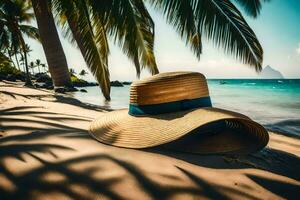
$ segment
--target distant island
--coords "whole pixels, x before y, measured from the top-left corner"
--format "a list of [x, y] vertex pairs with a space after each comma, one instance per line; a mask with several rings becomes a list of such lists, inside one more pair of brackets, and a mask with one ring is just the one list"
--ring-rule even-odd
[[268, 65], [261, 71], [260, 75], [259, 73], [259, 78], [266, 79], [284, 79], [284, 78], [281, 72], [278, 71], [274, 69]]

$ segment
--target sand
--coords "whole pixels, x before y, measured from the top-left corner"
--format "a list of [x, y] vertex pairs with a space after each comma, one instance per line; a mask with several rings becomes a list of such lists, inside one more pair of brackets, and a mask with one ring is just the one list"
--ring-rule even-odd
[[275, 133], [270, 133], [270, 141], [267, 147], [260, 152], [246, 156], [200, 155], [177, 153], [160, 148], [137, 150], [113, 147], [98, 142], [90, 137], [87, 131], [90, 121], [110, 111], [104, 108], [83, 103], [66, 95], [58, 95], [46, 90], [23, 88], [21, 83], [0, 82], [0, 199], [52, 199], [140, 199], [274, 199], [299, 199], [300, 193], [300, 138], [294, 138]]

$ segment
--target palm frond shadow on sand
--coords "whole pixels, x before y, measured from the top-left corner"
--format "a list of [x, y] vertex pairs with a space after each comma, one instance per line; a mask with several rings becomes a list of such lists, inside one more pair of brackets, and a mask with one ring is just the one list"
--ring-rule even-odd
[[[101, 111], [105, 110], [108, 111], [112, 111], [112, 109], [108, 106], [98, 106], [93, 104], [85, 103], [81, 102], [81, 101], [71, 97], [67, 95], [57, 94], [47, 93], [49, 94], [33, 94], [35, 95], [26, 94], [26, 95], [18, 93], [13, 92], [1, 91], [4, 95], [7, 95], [15, 99], [19, 96], [20, 97], [24, 97], [22, 98], [28, 99], [32, 98], [44, 101], [58, 102], [61, 103], [73, 105], [87, 109]], [[37, 88], [33, 88], [31, 89], [45, 92], [44, 90], [36, 89]], [[46, 98], [50, 98], [52, 99], [50, 100]], [[54, 96], [54, 99], [51, 98], [53, 98]]]
[[260, 169], [285, 176], [296, 180], [300, 181], [300, 173], [298, 169], [300, 169], [300, 158], [290, 153], [274, 149], [267, 147], [259, 152], [247, 155], [203, 155], [187, 153], [176, 152], [162, 147], [155, 147], [157, 148], [148, 149], [147, 151], [161, 154], [179, 159], [200, 166], [218, 169], [240, 169], [253, 168]]
[[[154, 199], [166, 199], [178, 193], [185, 193], [202, 196], [209, 198], [228, 199], [227, 197], [216, 190], [205, 181], [189, 172], [183, 169], [178, 168], [196, 184], [198, 188], [188, 188], [175, 186], [171, 187], [165, 187], [157, 184], [149, 178], [137, 167], [132, 164], [115, 158], [108, 155], [92, 155], [79, 157], [59, 162], [52, 163], [41, 159], [35, 155], [36, 159], [43, 163], [43, 166], [25, 173], [20, 176], [16, 176], [4, 167], [0, 165], [1, 172], [12, 182], [14, 183], [16, 190], [13, 192], [6, 191], [0, 188], [0, 192], [2, 199], [6, 200], [7, 199], [29, 199], [34, 198], [32, 191], [48, 194], [53, 192], [63, 194], [63, 195], [73, 199], [94, 199], [95, 196], [91, 197], [90, 194], [94, 195], [96, 194], [101, 200], [101, 195], [116, 200], [125, 199], [117, 193], [113, 191], [113, 185], [123, 181], [121, 177], [113, 177], [103, 180], [94, 178], [93, 174], [99, 172], [103, 172], [110, 169], [101, 169], [101, 167], [94, 167], [86, 168], [82, 171], [75, 170], [69, 167], [75, 164], [79, 164], [98, 161], [110, 161], [123, 168], [126, 172], [133, 176], [139, 184], [137, 187], [144, 192], [150, 197]], [[46, 181], [43, 177], [48, 173], [54, 173], [59, 174], [64, 177], [63, 180], [57, 181], [58, 182]], [[237, 190], [225, 187], [221, 189], [246, 196], [244, 197], [255, 199], [255, 197], [247, 194], [242, 194]], [[71, 185], [77, 185], [82, 188], [80, 192], [72, 189]]]
[[[78, 156], [76, 153], [77, 150], [65, 145], [52, 144], [39, 142], [37, 143], [27, 143], [35, 140], [46, 139], [52, 136], [61, 137], [65, 139], [77, 139], [92, 140], [85, 129], [77, 128], [64, 124], [59, 121], [68, 120], [86, 120], [81, 117], [72, 115], [68, 115], [55, 119], [56, 113], [46, 113], [50, 117], [46, 119], [44, 113], [34, 112], [30, 109], [34, 107], [17, 107], [1, 111], [1, 122], [11, 122], [16, 119], [19, 125], [17, 126], [6, 126], [1, 128], [7, 131], [14, 129], [28, 130], [31, 133], [23, 135], [13, 135], [0, 138], [0, 176], [3, 177], [14, 185], [14, 190], [9, 190], [5, 187], [0, 187], [0, 195], [2, 200], [11, 199], [34, 199], [34, 194], [47, 194], [58, 193], [66, 197], [73, 199], [94, 199], [101, 196], [117, 200], [125, 198], [113, 189], [115, 186], [123, 181], [130, 176], [137, 182], [137, 189], [147, 194], [150, 198], [157, 199], [164, 199], [171, 198], [174, 194], [182, 193], [214, 199], [228, 199], [228, 197], [219, 190], [226, 191], [240, 196], [245, 198], [256, 199], [256, 197], [228, 186], [218, 186], [212, 185], [194, 173], [180, 166], [173, 166], [192, 182], [196, 185], [196, 188], [190, 188], [175, 186], [163, 186], [151, 179], [152, 174], [147, 174], [135, 164], [110, 155], [107, 153], [90, 153]], [[160, 148], [155, 148], [146, 151], [145, 154], [149, 153], [161, 154], [194, 164], [203, 167], [222, 169], [230, 169], [259, 168], [295, 179], [300, 180], [297, 165], [289, 166], [289, 163], [299, 164], [299, 158], [282, 151], [271, 149], [267, 149], [259, 153], [243, 157], [209, 156], [203, 156], [173, 152]], [[299, 186], [291, 184], [252, 175], [246, 175], [251, 179], [258, 184], [268, 190], [285, 198], [292, 199], [299, 194]], [[20, 174], [12, 172], [5, 164], [4, 160], [8, 158], [13, 158], [25, 163], [24, 155], [30, 156], [42, 165]], [[105, 166], [104, 162], [112, 162], [116, 168], [118, 167], [125, 171], [126, 176], [112, 176], [108, 178], [101, 178], [95, 174], [104, 174], [113, 170]], [[42, 124], [46, 128], [41, 128], [37, 126], [27, 127], [23, 125], [22, 120], [15, 118], [10, 118], [11, 115], [17, 116], [20, 115], [35, 116], [30, 122], [34, 124]], [[74, 157], [63, 160], [60, 159], [56, 152], [65, 152], [63, 151], [74, 152]], [[50, 180], [45, 178], [50, 173], [55, 174], [62, 178], [55, 180]], [[43, 154], [50, 154], [53, 159], [49, 160], [44, 158]], [[164, 174], [156, 174], [160, 176], [164, 176]]]
[[[75, 122], [78, 121], [91, 121], [85, 118], [74, 115], [65, 115], [59, 114], [60, 117], [55, 116], [59, 113], [41, 111], [42, 112], [27, 110], [35, 107], [28, 106], [30, 107], [19, 106], [21, 107], [17, 107], [3, 110], [0, 111], [0, 119], [2, 123], [13, 122], [14, 124], [10, 125], [6, 125], [1, 127], [1, 131], [22, 130], [26, 131], [31, 133], [29, 134], [24, 134], [7, 136], [0, 139], [0, 144], [5, 142], [12, 141], [22, 141], [46, 138], [50, 136], [56, 135], [60, 135], [63, 137], [89, 137], [85, 129], [78, 128], [61, 123], [61, 121], [71, 120]], [[24, 116], [29, 116], [34, 118], [26, 119], [21, 117]], [[29, 126], [25, 126], [26, 122], [29, 122], [33, 125]], [[12, 118], [10, 116], [21, 116], [17, 118], [16, 117]], [[38, 126], [42, 125], [43, 127]]]
[[[226, 186], [219, 186], [216, 188], [198, 176], [180, 167], [175, 166], [197, 186], [197, 188], [187, 188], [175, 186], [173, 187], [165, 187], [157, 184], [143, 173], [138, 167], [130, 163], [115, 158], [106, 154], [98, 154], [84, 156], [57, 162], [48, 162], [31, 153], [33, 157], [40, 161], [43, 165], [24, 174], [16, 176], [0, 164], [0, 171], [10, 181], [14, 183], [16, 190], [10, 192], [0, 187], [1, 200], [10, 199], [29, 199], [34, 198], [33, 191], [43, 194], [59, 193], [72, 199], [93, 199], [95, 194], [99, 197], [104, 196], [114, 200], [125, 199], [113, 190], [114, 185], [122, 182], [124, 177], [113, 177], [106, 179], [99, 179], [94, 177], [95, 172], [104, 173], [110, 169], [104, 169], [100, 166], [94, 167], [86, 167], [80, 171], [72, 169], [70, 166], [99, 161], [110, 161], [122, 168], [129, 174], [139, 183], [138, 187], [150, 197], [154, 199], [166, 199], [178, 193], [186, 193], [200, 196], [212, 199], [230, 199], [223, 194], [219, 190], [225, 191], [240, 195], [241, 197], [253, 199], [257, 199], [256, 197], [242, 192]], [[263, 187], [285, 198], [292, 199], [297, 195], [299, 187], [290, 184], [261, 178], [250, 175], [248, 177]], [[58, 174], [64, 177], [61, 181], [50, 181], [42, 178], [49, 173], [53, 173]], [[78, 185], [81, 191], [73, 190], [72, 185]]]

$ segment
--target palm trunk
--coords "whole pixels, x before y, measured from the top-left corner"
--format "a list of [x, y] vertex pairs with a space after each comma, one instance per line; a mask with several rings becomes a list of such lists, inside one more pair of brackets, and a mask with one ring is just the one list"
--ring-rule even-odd
[[[23, 62], [19, 64], [22, 65], [23, 71], [24, 72], [26, 72], [24, 60], [24, 57], [21, 51], [20, 53], [21, 57], [20, 61], [21, 61]], [[18, 61], [17, 60], [17, 62], [18, 62]]]
[[19, 61], [18, 60], [17, 53], [16, 46], [14, 46], [14, 51], [15, 49], [14, 54], [15, 58], [18, 68], [20, 69]]
[[[7, 52], [10, 60], [15, 68], [17, 68], [15, 63], [13, 61], [12, 56], [9, 50], [7, 48]], [[19, 66], [18, 65], [18, 69], [21, 71]]]
[[40, 37], [45, 54], [47, 60], [49, 71], [53, 80], [54, 86], [72, 86], [66, 58], [61, 44], [59, 38], [53, 17], [52, 13], [46, 0], [32, 0], [32, 3], [34, 10], [39, 31]]
[[20, 35], [20, 37], [22, 48], [24, 55], [24, 59], [26, 71], [26, 79], [25, 86], [33, 86], [32, 82], [30, 78], [29, 69], [27, 59], [26, 46], [23, 38], [21, 34], [21, 32], [19, 33]]
[[17, 54], [15, 54], [15, 58], [17, 65], [18, 69], [20, 69], [20, 67], [18, 59]]

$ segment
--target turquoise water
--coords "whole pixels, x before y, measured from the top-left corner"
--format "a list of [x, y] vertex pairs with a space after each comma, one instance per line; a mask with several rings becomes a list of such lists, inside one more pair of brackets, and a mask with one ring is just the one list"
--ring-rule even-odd
[[[247, 79], [209, 79], [208, 84], [213, 106], [231, 110], [244, 114], [250, 117], [254, 120], [262, 124], [266, 127], [272, 130], [295, 135], [300, 136], [300, 79], [269, 80]], [[126, 108], [128, 107], [130, 86], [123, 87], [112, 87], [111, 95], [112, 99], [110, 103], [106, 102], [102, 96], [98, 87], [86, 87], [87, 93], [82, 93], [78, 92], [74, 94], [74, 97], [84, 102], [108, 107], [113, 109]]]

